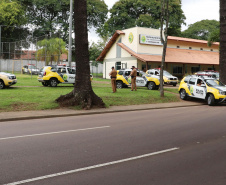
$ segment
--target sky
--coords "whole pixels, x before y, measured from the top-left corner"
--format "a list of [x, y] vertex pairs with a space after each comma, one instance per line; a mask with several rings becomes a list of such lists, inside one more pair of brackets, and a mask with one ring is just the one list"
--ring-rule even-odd
[[[185, 30], [189, 24], [192, 24], [199, 21], [206, 19], [213, 20], [218, 20], [219, 22], [219, 0], [182, 0], [182, 9], [186, 17], [186, 26], [184, 25], [182, 25], [182, 30]], [[96, 35], [94, 31], [91, 31], [89, 34], [89, 41], [92, 42], [92, 41], [95, 42], [99, 39], [97, 35]], [[114, 4], [114, 3], [118, 1], [119, 0], [104, 0], [108, 7], [109, 10]]]

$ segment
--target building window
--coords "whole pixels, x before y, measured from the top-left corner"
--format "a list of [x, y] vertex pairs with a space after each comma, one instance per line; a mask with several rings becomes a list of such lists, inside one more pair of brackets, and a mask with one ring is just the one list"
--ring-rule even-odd
[[120, 70], [121, 68], [121, 62], [116, 62], [116, 70]]
[[200, 67], [191, 67], [191, 70], [192, 74], [196, 72], [200, 71]]
[[182, 67], [180, 66], [173, 66], [173, 74], [182, 74]]
[[192, 47], [189, 47], [189, 49], [192, 49]]
[[116, 48], [116, 58], [121, 58], [121, 47], [117, 45]]
[[177, 46], [177, 48], [180, 48], [180, 46]]

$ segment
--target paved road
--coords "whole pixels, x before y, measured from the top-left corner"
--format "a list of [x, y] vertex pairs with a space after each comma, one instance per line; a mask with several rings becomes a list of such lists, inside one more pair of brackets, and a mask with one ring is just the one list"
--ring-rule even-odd
[[140, 185], [173, 185], [177, 184], [198, 185], [221, 185], [226, 184], [226, 114], [225, 116], [226, 106], [217, 106], [213, 107], [205, 106], [197, 106], [195, 107], [151, 110], [104, 114], [57, 118], [4, 122], [0, 122], [0, 184], [5, 184], [15, 182], [14, 184], [21, 184], [23, 179], [28, 184], [81, 185], [85, 185], [89, 184], [93, 185]]

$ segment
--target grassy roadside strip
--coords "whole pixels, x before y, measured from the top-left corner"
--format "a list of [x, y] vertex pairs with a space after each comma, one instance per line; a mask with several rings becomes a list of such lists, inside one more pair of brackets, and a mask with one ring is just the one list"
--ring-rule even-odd
[[[69, 84], [67, 85], [63, 84], [59, 84], [56, 88], [47, 87], [43, 87], [37, 80], [37, 76], [33, 75], [32, 78], [28, 75], [23, 75], [17, 74], [18, 83], [13, 86], [12, 87], [0, 90], [0, 112], [18, 111], [39, 110], [52, 109], [56, 109], [60, 107], [54, 100], [60, 96], [68, 93], [73, 90], [73, 85]], [[92, 85], [94, 92], [103, 99], [107, 107], [111, 106], [147, 104], [157, 103], [176, 102], [180, 101], [177, 95], [165, 91], [165, 97], [160, 99], [160, 95], [159, 91], [153, 90], [147, 90], [147, 88], [139, 87], [137, 91], [130, 92], [130, 88], [118, 89], [116, 93], [111, 93], [112, 91], [110, 83], [110, 80], [103, 79], [99, 79], [94, 78]], [[78, 107], [74, 107], [72, 108], [78, 109]]]

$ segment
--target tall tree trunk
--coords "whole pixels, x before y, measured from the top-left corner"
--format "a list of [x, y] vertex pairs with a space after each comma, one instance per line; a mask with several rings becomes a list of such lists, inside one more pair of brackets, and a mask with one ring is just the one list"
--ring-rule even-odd
[[74, 10], [75, 30], [74, 28], [75, 34], [75, 45], [76, 67], [76, 76], [74, 90], [68, 94], [61, 96], [55, 100], [62, 106], [72, 106], [79, 105], [84, 109], [91, 109], [92, 106], [103, 107], [105, 107], [105, 105], [101, 98], [99, 97], [93, 92], [90, 79], [90, 72], [89, 59], [88, 44], [87, 21], [87, 4], [86, 0], [75, 0], [74, 3]]
[[220, 59], [219, 64], [220, 79], [225, 85], [226, 83], [226, 1], [224, 0], [220, 0]]
[[[162, 0], [162, 4], [161, 19], [161, 26], [160, 33], [161, 41], [163, 44], [162, 60], [161, 64], [160, 75], [160, 97], [164, 97], [164, 93], [163, 84], [164, 83], [163, 76], [164, 65], [165, 61], [167, 45], [168, 28], [169, 14], [168, 10], [169, 6], [169, 0]], [[162, 34], [163, 33], [163, 29], [164, 23], [165, 21], [164, 39]]]

